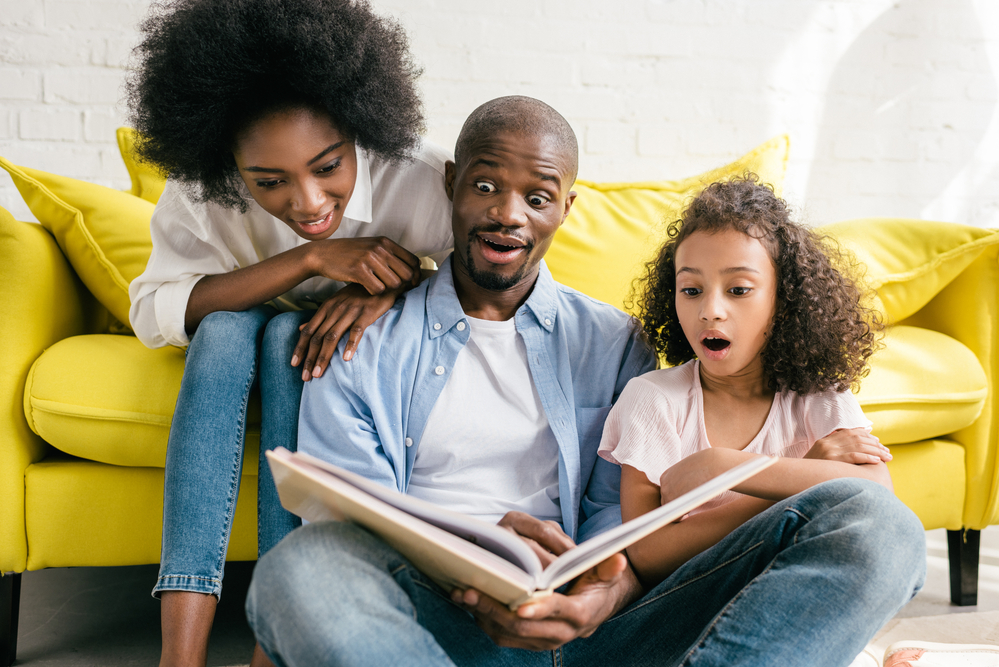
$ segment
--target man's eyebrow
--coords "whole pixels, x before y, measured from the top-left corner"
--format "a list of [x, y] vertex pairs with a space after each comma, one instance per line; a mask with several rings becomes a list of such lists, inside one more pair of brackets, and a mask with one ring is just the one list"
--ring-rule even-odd
[[561, 187], [561, 182], [558, 176], [544, 173], [540, 172], [534, 172], [533, 174], [535, 177], [545, 181], [549, 181], [553, 182], [556, 186]]
[[[346, 142], [342, 140], [330, 145], [313, 158], [306, 163], [309, 167], [331, 152], [343, 146]], [[283, 169], [254, 166], [244, 167], [242, 171], [252, 172], [275, 173], [284, 173]]]

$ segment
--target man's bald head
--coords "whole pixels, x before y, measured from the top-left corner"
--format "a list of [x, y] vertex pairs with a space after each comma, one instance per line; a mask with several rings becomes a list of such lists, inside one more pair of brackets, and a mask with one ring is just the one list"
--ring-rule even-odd
[[473, 111], [464, 123], [456, 143], [455, 152], [455, 162], [459, 169], [464, 167], [472, 146], [500, 133], [513, 132], [549, 139], [557, 153], [563, 158], [573, 181], [576, 177], [578, 166], [578, 146], [575, 134], [563, 116], [550, 106], [536, 99], [523, 96], [506, 96], [486, 102]]

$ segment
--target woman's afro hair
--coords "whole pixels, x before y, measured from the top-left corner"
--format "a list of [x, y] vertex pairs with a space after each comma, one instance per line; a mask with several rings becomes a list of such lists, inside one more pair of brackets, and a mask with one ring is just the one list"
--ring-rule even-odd
[[759, 240], [767, 250], [777, 271], [776, 312], [761, 356], [770, 389], [805, 394], [830, 390], [843, 391], [857, 384], [868, 371], [868, 359], [878, 348], [882, 326], [880, 314], [863, 305], [865, 295], [854, 281], [837, 268], [856, 270], [856, 263], [838, 245], [791, 220], [787, 204], [775, 195], [771, 186], [760, 184], [758, 176], [750, 173], [743, 177], [711, 184], [684, 210], [681, 219], [668, 224], [667, 239], [656, 258], [647, 264], [644, 286], [638, 287], [637, 303], [645, 333], [662, 358], [670, 365], [678, 365], [696, 357], [682, 329], [675, 309], [676, 289], [676, 251], [684, 239], [697, 232], [712, 234], [733, 229]]
[[398, 24], [374, 14], [366, 0], [170, 0], [154, 4], [149, 17], [140, 25], [144, 37], [133, 53], [134, 66], [126, 84], [131, 123], [140, 134], [136, 148], [139, 158], [157, 166], [187, 187], [197, 199], [246, 210], [231, 149], [236, 135], [248, 125], [271, 112], [299, 107], [327, 112], [339, 131], [362, 147], [395, 161], [410, 156], [424, 128], [422, 107], [415, 83], [421, 71], [412, 61], [404, 31]]

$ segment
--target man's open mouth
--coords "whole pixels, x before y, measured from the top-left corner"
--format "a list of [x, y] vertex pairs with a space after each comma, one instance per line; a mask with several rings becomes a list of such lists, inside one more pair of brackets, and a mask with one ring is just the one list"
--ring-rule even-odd
[[487, 238], [480, 236], [480, 240], [489, 248], [496, 252], [504, 253], [514, 251], [524, 247], [524, 243], [516, 239], [507, 239]]

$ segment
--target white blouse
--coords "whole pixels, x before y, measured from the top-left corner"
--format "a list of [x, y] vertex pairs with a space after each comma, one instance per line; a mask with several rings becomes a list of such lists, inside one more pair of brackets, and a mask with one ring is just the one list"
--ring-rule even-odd
[[[194, 286], [203, 276], [221, 274], [245, 267], [307, 243], [282, 221], [270, 215], [249, 197], [247, 213], [213, 204], [192, 202], [179, 184], [169, 180], [151, 218], [153, 249], [145, 271], [130, 284], [130, 322], [138, 338], [148, 347], [183, 346], [190, 342], [184, 324], [187, 303]], [[452, 155], [438, 146], [424, 142], [411, 160], [394, 163], [357, 148], [357, 177], [340, 226], [330, 238], [387, 237], [419, 257], [430, 257], [439, 264], [453, 246], [451, 207], [444, 188], [444, 164]], [[315, 307], [336, 292], [344, 284], [314, 276], [269, 303], [282, 311]]]
[[[662, 473], [685, 457], [710, 447], [704, 423], [703, 395], [697, 361], [693, 360], [678, 367], [653, 371], [631, 380], [608, 415], [598, 453], [601, 457], [618, 464], [627, 464], [645, 473], [649, 480], [657, 486]], [[759, 432], [742, 451], [792, 458], [802, 458], [816, 441], [841, 428], [870, 428], [872, 424], [864, 415], [855, 397], [850, 391], [838, 392], [830, 391], [805, 395], [785, 391], [776, 393], [767, 419]], [[716, 506], [735, 498], [738, 494], [727, 492], [714, 501], [703, 506], [701, 510]]]

